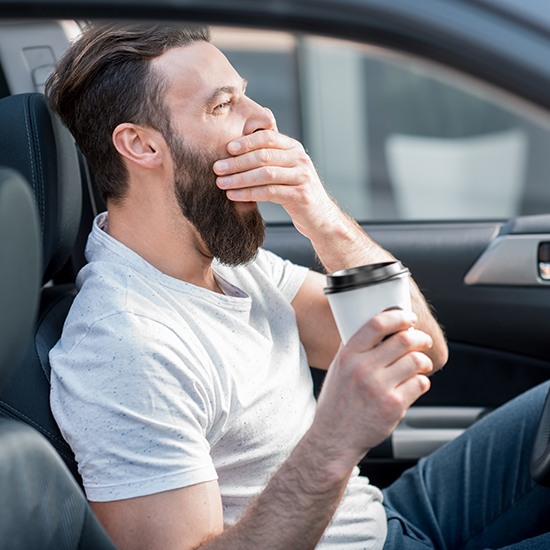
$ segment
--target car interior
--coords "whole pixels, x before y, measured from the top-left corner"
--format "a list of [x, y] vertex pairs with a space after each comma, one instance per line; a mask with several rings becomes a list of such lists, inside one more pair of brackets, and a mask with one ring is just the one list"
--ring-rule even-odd
[[[74, 142], [68, 132], [50, 112], [46, 105], [44, 96], [39, 93], [13, 95], [0, 100], [0, 116], [10, 131], [4, 134], [0, 148], [4, 157], [0, 161], [21, 173], [31, 183], [39, 211], [42, 252], [41, 283], [51, 281], [66, 263], [75, 243], [82, 210], [80, 167]], [[11, 378], [3, 393], [2, 408], [5, 414], [24, 419], [36, 426], [53, 442], [55, 448], [68, 464], [73, 475], [77, 476], [77, 469], [69, 447], [61, 436], [49, 409], [49, 371], [48, 352], [60, 336], [64, 320], [74, 297], [74, 283], [46, 285], [41, 292], [40, 303], [34, 337], [34, 345], [30, 346], [21, 366]]]
[[[114, 548], [92, 511], [77, 480], [76, 466], [71, 451], [61, 436], [49, 409], [49, 378], [47, 354], [60, 333], [66, 313], [74, 295], [72, 284], [53, 285], [40, 291], [41, 282], [50, 280], [65, 263], [74, 243], [80, 220], [80, 194], [64, 193], [72, 202], [61, 196], [67, 186], [80, 185], [80, 170], [75, 144], [67, 131], [50, 113], [41, 93], [13, 95], [0, 101], [0, 118], [5, 123], [3, 137], [8, 136], [10, 141], [1, 140], [1, 164], [10, 167], [0, 170], [0, 196], [2, 249], [2, 311], [10, 314], [4, 318], [5, 334], [14, 333], [14, 338], [3, 339], [0, 361], [0, 385], [3, 395], [0, 431], [2, 494], [2, 517], [0, 531], [17, 548]], [[21, 529], [21, 523], [31, 525], [33, 529]]]
[[[40, 239], [47, 233], [39, 218], [46, 219], [44, 207], [38, 214], [37, 203], [53, 211], [58, 197], [36, 200], [27, 181], [32, 181], [35, 194], [47, 191], [42, 182], [55, 189], [58, 172], [48, 159], [42, 167], [36, 162], [43, 153], [49, 160], [51, 151], [47, 147], [52, 137], [51, 119], [40, 94], [17, 96], [25, 106], [22, 110], [15, 109], [12, 123], [27, 118], [33, 137], [8, 150], [22, 153], [24, 160], [16, 167], [33, 166], [35, 178], [27, 180], [13, 167], [0, 169], [0, 254], [2, 258], [1, 277], [0, 308], [3, 313], [0, 352], [0, 391], [26, 373], [16, 368], [28, 352], [28, 342], [35, 330], [34, 326], [40, 299], [39, 292], [42, 273], [42, 245], [49, 242], [49, 252], [44, 245], [44, 254], [54, 255], [53, 250], [60, 238]], [[81, 489], [55, 449], [35, 428], [40, 424], [43, 431], [48, 429], [48, 421], [41, 423], [39, 409], [28, 411], [17, 399], [13, 401], [13, 415], [8, 413], [9, 403], [4, 403], [5, 413], [0, 420], [0, 481], [2, 486], [0, 532], [13, 548], [115, 548], [92, 512]], [[26, 386], [26, 396], [35, 397], [45, 392], [34, 392], [31, 384]], [[29, 106], [34, 98], [38, 111]], [[32, 156], [31, 163], [27, 164], [28, 157], [27, 152]]]
[[[45, 80], [83, 22], [45, 20], [0, 22], [0, 227], [2, 339], [0, 362], [0, 473], [2, 484], [0, 531], [14, 537], [15, 518], [3, 511], [24, 509], [13, 502], [35, 503], [44, 508], [34, 540], [51, 540], [54, 548], [109, 548], [113, 547], [86, 503], [73, 453], [59, 431], [49, 407], [49, 351], [59, 339], [65, 318], [76, 293], [75, 276], [85, 263], [84, 248], [93, 218], [104, 209], [88, 167], [68, 131], [48, 109], [43, 94]], [[361, 461], [361, 473], [383, 488], [416, 461], [458, 435], [492, 409], [550, 377], [550, 357], [547, 332], [550, 249], [550, 215], [520, 211], [506, 215], [472, 220], [460, 218], [418, 219], [404, 215], [403, 219], [358, 220], [369, 234], [408, 266], [446, 331], [450, 350], [449, 364], [433, 378], [433, 389], [413, 406], [391, 437]], [[275, 212], [269, 221], [265, 247], [282, 256], [313, 269], [320, 269], [310, 244]], [[548, 403], [533, 454], [533, 473], [541, 483], [550, 484], [549, 429], [550, 415]], [[261, 62], [220, 30], [220, 43], [227, 47], [227, 56], [245, 71]], [[387, 141], [381, 158], [390, 159], [409, 147], [408, 141], [395, 137]], [[512, 133], [498, 136], [508, 148], [522, 152], [527, 145], [525, 134]], [[323, 372], [311, 369], [317, 392], [322, 386]], [[315, 129], [302, 120], [302, 127], [291, 131], [308, 133]], [[394, 188], [394, 210], [401, 200], [410, 206], [412, 198], [399, 199]], [[20, 479], [26, 479], [27, 493], [20, 494]], [[399, 163], [384, 167], [385, 178]], [[387, 198], [387, 188], [377, 196]]]

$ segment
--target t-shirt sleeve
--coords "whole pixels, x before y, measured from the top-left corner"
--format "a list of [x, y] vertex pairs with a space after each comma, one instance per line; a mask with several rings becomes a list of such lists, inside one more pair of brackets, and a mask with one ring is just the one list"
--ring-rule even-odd
[[289, 301], [293, 300], [304, 281], [309, 269], [282, 258], [268, 250], [260, 249], [256, 262], [260, 268], [269, 273], [273, 282], [279, 290]]
[[169, 328], [155, 321], [131, 313], [117, 313], [94, 322], [79, 342], [72, 341], [69, 328], [51, 354], [52, 374], [51, 407], [62, 433], [75, 453], [87, 497], [90, 501], [110, 501], [146, 495], [217, 479], [206, 435], [214, 414], [208, 379], [207, 358], [202, 356]]

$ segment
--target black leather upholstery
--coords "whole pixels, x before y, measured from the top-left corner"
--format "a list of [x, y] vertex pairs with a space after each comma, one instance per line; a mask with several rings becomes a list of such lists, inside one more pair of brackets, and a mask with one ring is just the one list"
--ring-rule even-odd
[[61, 336], [64, 321], [72, 303], [76, 291], [72, 285], [63, 285], [44, 289], [40, 301], [40, 309], [34, 333], [34, 339], [28, 347], [25, 357], [17, 371], [11, 378], [5, 389], [0, 394], [0, 417], [12, 418], [29, 424], [47, 438], [62, 458], [77, 482], [81, 485], [81, 480], [73, 452], [62, 436], [51, 412], [49, 401], [50, 389], [50, 368], [48, 356], [50, 350]]
[[13, 550], [45, 549], [58, 550], [114, 550], [114, 546], [94, 515], [78, 485], [66, 469], [59, 456], [42, 436], [30, 427], [20, 422], [0, 420], [0, 532], [1, 546]]
[[49, 281], [66, 262], [76, 239], [81, 215], [82, 195], [80, 169], [76, 150], [72, 136], [56, 117], [52, 116], [42, 94], [32, 93], [12, 96], [0, 100], [0, 165], [8, 166], [17, 170], [30, 184], [34, 193], [40, 218], [40, 228], [43, 253], [44, 282]]
[[33, 197], [28, 185], [18, 173], [8, 168], [0, 168], [0, 347], [0, 391], [20, 362], [30, 339], [37, 310], [41, 271], [37, 216]]
[[[0, 546], [16, 550], [26, 550], [32, 548], [49, 548], [59, 550], [71, 550], [114, 549], [114, 546], [92, 512], [80, 488], [52, 447], [37, 431], [21, 422], [0, 419]], [[39, 220], [33, 195], [23, 177], [13, 170], [0, 166], [0, 390], [7, 380], [7, 390], [12, 384], [11, 376], [24, 390], [22, 394], [30, 404], [40, 402], [40, 408], [48, 405], [49, 388], [34, 388], [32, 371], [17, 369], [31, 336], [37, 308], [41, 276]], [[54, 319], [36, 346], [44, 350], [60, 319]], [[0, 118], [0, 135], [11, 130], [3, 127]], [[15, 399], [13, 411], [17, 411], [19, 404]], [[55, 178], [48, 183], [55, 184]]]
[[[40, 231], [43, 259], [42, 281], [50, 281], [65, 263], [73, 248], [80, 222], [82, 199], [81, 177], [78, 156], [72, 137], [68, 131], [49, 110], [42, 94], [31, 93], [13, 96], [0, 100], [0, 162], [15, 168], [28, 178], [32, 188], [40, 218]], [[75, 294], [74, 285], [50, 285], [43, 289], [40, 300], [39, 312], [33, 340], [28, 348], [23, 362], [0, 394], [0, 416], [23, 421], [42, 433], [51, 443], [62, 457], [76, 480], [80, 482], [73, 453], [63, 438], [53, 417], [49, 406], [50, 372], [48, 357], [49, 351], [60, 337], [64, 321]]]

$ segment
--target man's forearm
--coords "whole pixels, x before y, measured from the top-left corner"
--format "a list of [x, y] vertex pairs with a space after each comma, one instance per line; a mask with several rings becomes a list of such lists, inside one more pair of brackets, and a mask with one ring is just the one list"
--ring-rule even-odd
[[351, 464], [348, 472], [335, 470], [331, 472], [322, 470], [325, 465], [324, 457], [319, 457], [319, 451], [314, 442], [309, 440], [307, 433], [287, 460], [275, 474], [259, 497], [250, 505], [245, 515], [239, 522], [211, 540], [199, 547], [204, 550], [241, 550], [267, 548], [271, 550], [304, 549], [315, 548], [332, 517], [342, 497], [353, 466]]
[[320, 223], [316, 229], [307, 235], [325, 269], [329, 272], [355, 267], [360, 265], [388, 261], [395, 259], [390, 253], [381, 247], [366, 234], [356, 221], [335, 205], [324, 223]]
[[[316, 231], [307, 235], [311, 242], [320, 261], [328, 272], [369, 264], [390, 261], [396, 258], [370, 238], [362, 229], [357, 222], [334, 205], [332, 210], [325, 223], [318, 226]], [[434, 369], [440, 368], [447, 362], [448, 354], [447, 347], [443, 333], [432, 313], [430, 308], [415, 282], [411, 278], [411, 295], [412, 307], [418, 318], [417, 327], [431, 335], [434, 342], [433, 348], [428, 354], [434, 363]]]

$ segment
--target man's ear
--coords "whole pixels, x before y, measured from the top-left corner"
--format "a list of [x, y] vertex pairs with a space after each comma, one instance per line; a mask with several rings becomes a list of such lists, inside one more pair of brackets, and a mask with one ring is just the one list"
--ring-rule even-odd
[[164, 139], [158, 131], [130, 123], [122, 123], [115, 128], [112, 135], [112, 141], [119, 154], [129, 162], [136, 164], [146, 169], [154, 169], [159, 167], [163, 161], [163, 152], [166, 145]]

